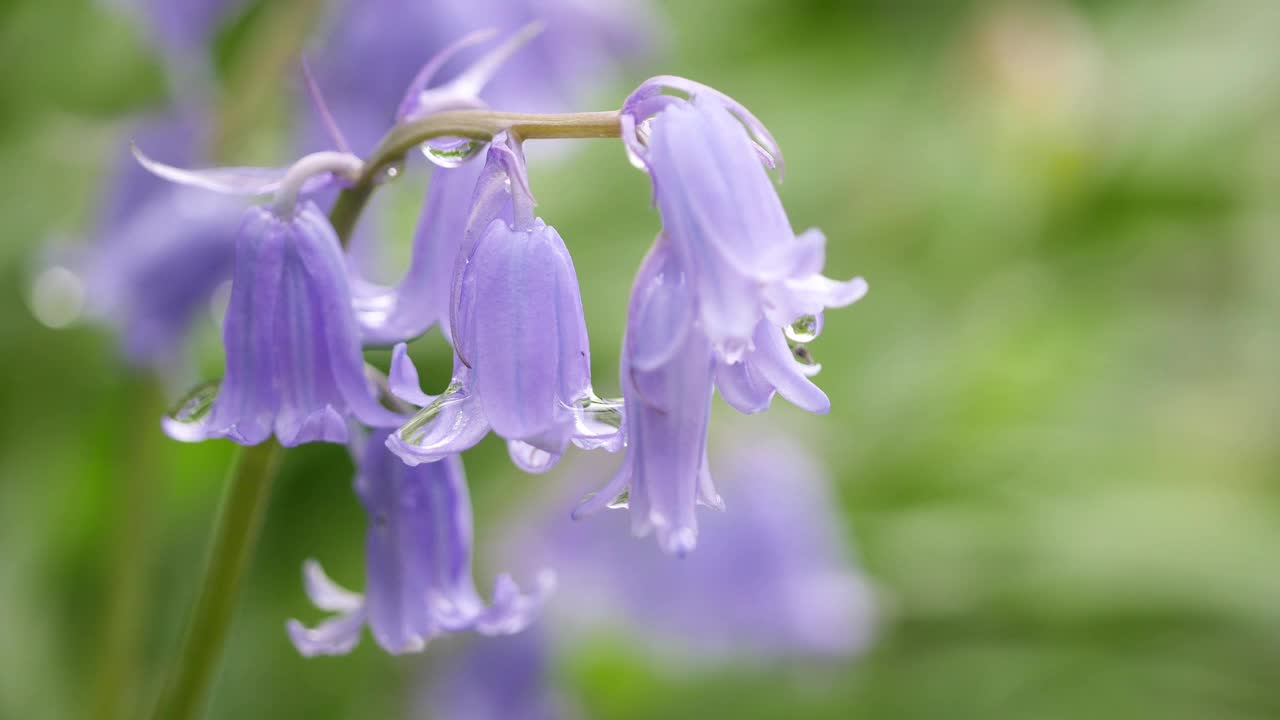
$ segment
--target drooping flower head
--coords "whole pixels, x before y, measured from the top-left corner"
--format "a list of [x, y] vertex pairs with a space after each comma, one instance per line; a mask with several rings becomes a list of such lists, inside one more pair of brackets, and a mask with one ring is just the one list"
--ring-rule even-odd
[[339, 614], [310, 629], [293, 619], [287, 629], [297, 649], [305, 656], [345, 654], [358, 644], [363, 627], [367, 624], [380, 647], [393, 654], [421, 651], [431, 639], [445, 632], [472, 630], [485, 635], [503, 635], [519, 632], [533, 619], [553, 587], [553, 577], [542, 572], [533, 594], [523, 594], [507, 574], [496, 578], [492, 604], [486, 606], [475, 588], [471, 575], [472, 523], [470, 500], [460, 458], [456, 456], [414, 467], [407, 466], [387, 450], [385, 433], [372, 433], [362, 451], [354, 488], [369, 517], [366, 548], [366, 590], [361, 596], [334, 585], [315, 561], [308, 561], [303, 568], [308, 596], [318, 608]]
[[[723, 363], [738, 363], [755, 345], [757, 327], [763, 318], [779, 331], [804, 317], [820, 315], [824, 308], [848, 305], [863, 296], [867, 284], [860, 278], [838, 283], [821, 275], [826, 240], [817, 229], [795, 235], [764, 165], [782, 165], [776, 142], [760, 122], [736, 101], [707, 87], [680, 78], [660, 77], [645, 82], [623, 105], [624, 138], [634, 159], [650, 173], [665, 232], [689, 277], [690, 298], [696, 306], [696, 319]], [[690, 93], [689, 100], [660, 93], [669, 86]]]
[[340, 153], [322, 153], [304, 158], [284, 173], [247, 169], [188, 171], [161, 165], [139, 156], [149, 169], [178, 182], [228, 192], [252, 194], [277, 192], [272, 206], [248, 208], [235, 239], [235, 259], [230, 300], [223, 328], [226, 373], [211, 404], [195, 416], [166, 419], [165, 429], [173, 438], [190, 441], [222, 436], [245, 445], [259, 444], [274, 434], [285, 447], [315, 441], [346, 442], [348, 415], [370, 426], [394, 427], [401, 418], [379, 404], [365, 370], [341, 245], [326, 217], [311, 200], [297, 201], [297, 194], [332, 181], [333, 176], [358, 174], [360, 160]]
[[571, 441], [590, 448], [616, 443], [616, 428], [604, 423], [586, 429], [585, 418], [595, 415], [598, 402], [591, 390], [589, 344], [574, 265], [559, 234], [533, 213], [533, 198], [529, 190], [519, 144], [503, 135], [494, 140], [475, 192], [466, 238], [458, 259], [453, 288], [454, 377], [448, 390], [437, 399], [423, 395], [417, 384], [417, 372], [401, 347], [393, 358], [391, 391], [402, 399], [426, 408], [390, 438], [390, 447], [408, 463], [430, 462], [472, 447], [490, 429], [507, 440], [512, 460], [529, 472], [542, 472], [555, 464]]
[[[696, 504], [722, 508], [722, 503], [714, 488], [706, 457], [706, 443], [710, 414], [715, 360], [708, 340], [679, 317], [692, 311], [683, 298], [688, 281], [668, 240], [661, 234], [642, 264], [632, 292], [620, 371], [624, 395], [624, 430], [627, 448], [623, 464], [607, 486], [574, 510], [576, 518], [610, 506], [630, 507], [633, 533], [639, 537], [654, 531], [664, 552], [682, 555], [694, 549], [697, 539]], [[680, 334], [673, 336], [665, 334], [673, 330]]]
[[[664, 227], [638, 274], [631, 298], [620, 372], [624, 391], [627, 458], [610, 483], [576, 510], [579, 516], [610, 506], [629, 506], [636, 535], [654, 531], [663, 550], [684, 555], [697, 544], [696, 504], [719, 506], [704, 453], [713, 384], [737, 410], [751, 414], [767, 408], [775, 392], [811, 412], [827, 412], [830, 400], [808, 378], [818, 369], [795, 359], [783, 330], [800, 321], [816, 334], [824, 307], [846, 305], [861, 297], [867, 286], [859, 277], [841, 284], [822, 276], [824, 238], [816, 230], [795, 236], [764, 166], [782, 165], [776, 142], [759, 121], [737, 102], [710, 88], [677, 78], [662, 77], [648, 81], [625, 102], [621, 116], [623, 140], [634, 162], [649, 173]], [[661, 93], [670, 86], [691, 94], [689, 100]]]

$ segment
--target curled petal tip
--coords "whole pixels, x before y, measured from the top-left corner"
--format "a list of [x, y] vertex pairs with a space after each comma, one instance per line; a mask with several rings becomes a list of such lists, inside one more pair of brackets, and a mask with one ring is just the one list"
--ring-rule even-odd
[[231, 195], [251, 196], [268, 194], [276, 190], [286, 171], [278, 168], [233, 167], [221, 168], [185, 169], [159, 162], [145, 154], [135, 142], [130, 142], [130, 149], [135, 159], [145, 170], [162, 179], [179, 184]]

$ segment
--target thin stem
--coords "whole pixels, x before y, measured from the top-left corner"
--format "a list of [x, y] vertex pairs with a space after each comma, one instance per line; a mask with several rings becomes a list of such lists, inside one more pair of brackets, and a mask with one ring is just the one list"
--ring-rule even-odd
[[307, 155], [297, 161], [290, 167], [281, 181], [274, 200], [275, 209], [278, 215], [291, 216], [298, 195], [306, 181], [316, 175], [329, 172], [354, 181], [361, 177], [362, 161], [352, 154], [333, 151], [322, 151]]
[[329, 217], [338, 236], [345, 244], [379, 177], [387, 168], [399, 164], [410, 150], [433, 138], [456, 137], [487, 141], [505, 130], [520, 139], [579, 139], [620, 137], [621, 131], [619, 111], [545, 114], [498, 112], [483, 110], [461, 110], [436, 113], [395, 126], [382, 139], [365, 163], [361, 177], [338, 196]]
[[242, 448], [231, 473], [216, 525], [215, 535], [199, 592], [176, 665], [176, 671], [163, 691], [154, 716], [155, 720], [190, 720], [200, 715], [217, 669], [229, 626], [235, 610], [240, 588], [250, 564], [263, 521], [271, 489], [282, 455], [282, 447], [273, 439], [259, 445]]

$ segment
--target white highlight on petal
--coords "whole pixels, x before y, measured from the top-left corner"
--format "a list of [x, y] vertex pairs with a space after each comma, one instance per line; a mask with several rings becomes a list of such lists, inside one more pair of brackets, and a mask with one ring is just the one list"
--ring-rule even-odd
[[363, 606], [363, 597], [340, 586], [327, 576], [319, 562], [309, 558], [304, 562], [303, 569], [305, 590], [308, 597], [317, 608], [331, 612], [352, 612]]

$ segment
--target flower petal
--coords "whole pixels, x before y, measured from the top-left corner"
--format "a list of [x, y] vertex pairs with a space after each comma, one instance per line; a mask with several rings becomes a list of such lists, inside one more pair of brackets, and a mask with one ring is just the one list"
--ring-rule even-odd
[[306, 628], [300, 621], [290, 619], [287, 624], [287, 630], [293, 644], [304, 657], [312, 657], [324, 655], [346, 655], [358, 645], [365, 620], [363, 609], [332, 617], [313, 628]]
[[507, 438], [528, 438], [545, 432], [555, 423], [558, 406], [559, 363], [557, 342], [557, 257], [548, 241], [547, 232], [558, 240], [553, 229], [542, 226], [545, 233], [517, 231], [502, 223], [493, 223], [477, 247], [470, 272], [476, 277], [472, 327], [476, 384], [485, 415], [495, 432]]
[[803, 365], [795, 360], [787, 344], [782, 330], [770, 325], [766, 320], [761, 322], [755, 338], [755, 350], [747, 360], [762, 381], [774, 387], [780, 395], [796, 406], [813, 413], [824, 414], [830, 411], [830, 401], [826, 394], [806, 377]]
[[303, 564], [304, 588], [309, 599], [319, 609], [331, 612], [352, 612], [362, 607], [364, 603], [363, 597], [340, 586], [329, 578], [318, 561], [309, 558]]
[[561, 453], [552, 453], [525, 442], [517, 440], [509, 440], [507, 444], [509, 455], [515, 465], [525, 472], [536, 474], [544, 473], [556, 465], [561, 457]]
[[[230, 195], [254, 196], [276, 193], [290, 168], [233, 167], [186, 169], [165, 164], [149, 157], [136, 145], [132, 145], [131, 150], [138, 163], [154, 175], [171, 182]], [[333, 173], [320, 173], [308, 179], [302, 186], [301, 193], [308, 194], [319, 190], [335, 180]]]
[[675, 253], [663, 235], [659, 236], [638, 270], [633, 291], [635, 297], [627, 324], [627, 340], [633, 368], [642, 371], [651, 370], [667, 362], [680, 347], [693, 321], [695, 304], [686, 274]]
[[768, 409], [775, 389], [760, 378], [748, 360], [732, 364], [718, 362], [715, 375], [715, 384], [722, 398], [733, 408], [744, 414], [755, 414]]
[[394, 346], [388, 380], [390, 392], [399, 399], [419, 407], [425, 407], [431, 404], [435, 398], [422, 392], [418, 372], [412, 360], [407, 353], [407, 345], [402, 342]]
[[468, 388], [470, 373], [463, 368], [455, 368], [455, 377], [449, 389], [387, 438], [387, 447], [409, 465], [434, 462], [471, 448], [487, 434], [490, 428], [478, 401]]

